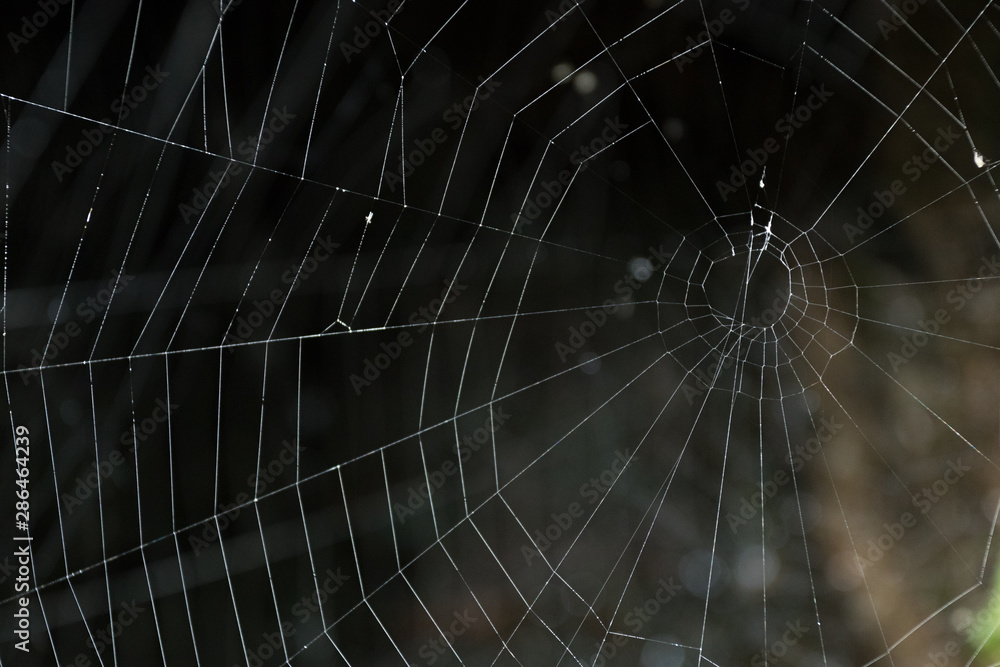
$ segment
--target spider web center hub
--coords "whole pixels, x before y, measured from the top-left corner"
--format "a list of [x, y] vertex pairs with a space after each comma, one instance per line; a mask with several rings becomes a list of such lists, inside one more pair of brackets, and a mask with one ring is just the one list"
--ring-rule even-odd
[[705, 293], [713, 315], [720, 323], [753, 330], [767, 328], [783, 317], [788, 309], [792, 287], [791, 271], [784, 257], [770, 244], [767, 248], [735, 250], [730, 257], [724, 257], [712, 263], [705, 278]]

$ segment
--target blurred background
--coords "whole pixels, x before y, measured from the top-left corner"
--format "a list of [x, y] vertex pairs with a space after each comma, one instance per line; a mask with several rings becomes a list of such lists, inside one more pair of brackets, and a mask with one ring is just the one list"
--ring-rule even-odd
[[[3, 379], [11, 426], [0, 477], [0, 665], [102, 665], [991, 665], [1000, 661], [993, 538], [1000, 501], [998, 220], [1000, 5], [985, 0], [576, 2], [132, 2], [123, 0], [18, 0], [4, 4], [0, 80], [4, 196]], [[17, 508], [15, 428], [30, 431], [30, 653], [17, 650]]]

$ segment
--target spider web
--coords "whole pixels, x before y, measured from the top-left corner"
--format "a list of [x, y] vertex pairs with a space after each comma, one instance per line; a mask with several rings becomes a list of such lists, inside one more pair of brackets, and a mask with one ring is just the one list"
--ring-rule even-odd
[[[889, 3], [648, 0], [644, 3], [307, 2], [69, 3], [11, 5], [2, 85], [4, 137], [3, 375], [11, 426], [30, 429], [30, 653], [16, 649], [17, 558], [2, 560], [0, 664], [367, 665], [838, 665], [997, 664], [993, 534], [998, 514], [997, 417], [1000, 192], [995, 181], [1000, 4], [974, 0]], [[13, 447], [3, 466], [3, 488], [17, 490]], [[4, 536], [15, 532], [13, 491], [3, 507]]]

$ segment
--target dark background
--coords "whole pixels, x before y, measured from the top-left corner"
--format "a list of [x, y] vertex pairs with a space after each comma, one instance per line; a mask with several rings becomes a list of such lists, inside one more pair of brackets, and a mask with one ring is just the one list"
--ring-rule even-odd
[[[385, 26], [385, 6], [367, 2], [142, 3], [102, 0], [50, 6], [54, 16], [15, 49], [8, 33], [21, 34], [40, 6], [20, 1], [5, 5], [1, 48], [5, 187], [4, 387], [11, 424], [31, 429], [32, 654], [12, 649], [13, 575], [0, 588], [0, 660], [5, 664], [591, 664], [608, 637], [630, 637], [596, 664], [923, 664], [953, 644], [963, 664], [993, 664], [997, 649], [982, 644], [1000, 618], [988, 613], [977, 641], [965, 640], [992, 587], [997, 496], [997, 305], [993, 257], [1000, 202], [991, 168], [976, 167], [1000, 155], [997, 4], [982, 2], [405, 2]], [[716, 184], [772, 140], [763, 189], [755, 165], [736, 193], [724, 198]], [[111, 646], [96, 652], [89, 641], [131, 602], [144, 608]], [[4, 457], [0, 536], [13, 533], [14, 455]], [[821, 89], [833, 94], [786, 138], [776, 124]], [[918, 503], [955, 462], [971, 467], [924, 515]], [[848, 231], [898, 179], [903, 190], [867, 230]], [[865, 568], [860, 560], [909, 511], [916, 522]], [[784, 479], [744, 526], [733, 518], [763, 482]], [[514, 228], [518, 212], [548, 196], [564, 171], [575, 175], [530, 223]], [[574, 155], [616, 122], [627, 129], [581, 165]], [[629, 614], [664, 587], [680, 586], [638, 626]], [[610, 490], [593, 482], [624, 452], [629, 464]], [[318, 612], [302, 613], [310, 597], [335, 577], [341, 584]], [[93, 137], [92, 149], [69, 174], [52, 167]], [[442, 654], [442, 634], [464, 613], [476, 618]], [[943, 308], [948, 322], [917, 346], [921, 323]], [[533, 534], [552, 529], [551, 546], [526, 563]], [[435, 471], [446, 472], [430, 503], [413, 499]], [[448, 109], [480, 94], [468, 122], [454, 123]], [[226, 182], [208, 204], [196, 193], [227, 170]], [[812, 437], [823, 445], [800, 467], [789, 464]], [[403, 186], [396, 175], [403, 152], [419, 151]], [[471, 437], [486, 441], [460, 463], [455, 446]], [[428, 310], [450, 283], [460, 287], [438, 315]], [[707, 22], [719, 29], [712, 46], [693, 51]], [[772, 303], [782, 313], [772, 327], [752, 324]], [[929, 169], [912, 172], [912, 158], [931, 146]], [[293, 116], [278, 133], [262, 132], [276, 115]], [[169, 75], [143, 90], [148, 67]]]

